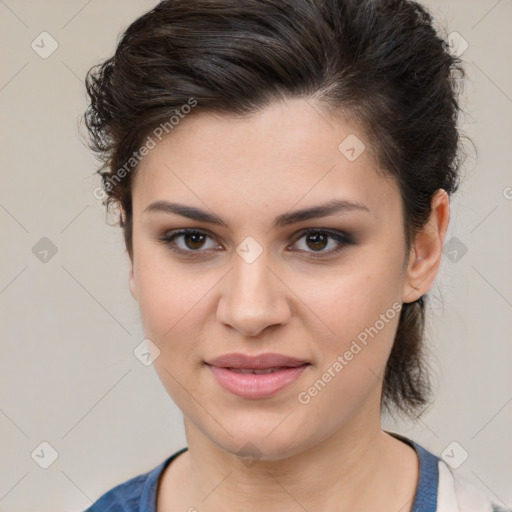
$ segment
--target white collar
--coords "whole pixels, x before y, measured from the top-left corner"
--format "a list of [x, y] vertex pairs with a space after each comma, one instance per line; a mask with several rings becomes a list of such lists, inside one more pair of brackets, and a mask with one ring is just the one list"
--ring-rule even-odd
[[470, 481], [459, 477], [455, 477], [451, 469], [441, 458], [438, 463], [439, 476], [438, 495], [437, 508], [436, 512], [493, 512], [493, 505], [490, 499], [478, 488]]

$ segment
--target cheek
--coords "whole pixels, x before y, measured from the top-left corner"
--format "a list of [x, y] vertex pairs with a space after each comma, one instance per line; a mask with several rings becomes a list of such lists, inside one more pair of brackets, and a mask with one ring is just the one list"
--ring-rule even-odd
[[148, 258], [144, 260], [141, 256], [138, 278], [138, 299], [141, 320], [144, 327], [145, 336], [154, 342], [160, 350], [159, 356], [154, 362], [154, 367], [166, 389], [179, 406], [187, 407], [188, 393], [196, 393], [198, 384], [191, 375], [200, 370], [204, 356], [203, 333], [206, 320], [211, 314], [212, 305], [209, 300], [209, 293], [215, 292], [215, 285], [218, 281], [218, 276], [213, 274], [199, 276], [192, 268], [170, 264], [167, 258]]
[[135, 264], [138, 298], [141, 317], [147, 336], [151, 335], [161, 344], [165, 342], [167, 338], [173, 338], [175, 332], [191, 321], [190, 319], [195, 313], [194, 309], [199, 305], [201, 296], [204, 292], [205, 283], [194, 277], [193, 269], [173, 264], [165, 251], [150, 244], [141, 243], [138, 248], [137, 257]]
[[332, 271], [329, 275], [318, 276], [317, 281], [300, 278], [294, 286], [294, 291], [303, 298], [305, 303], [329, 329], [324, 338], [327, 348], [340, 349], [349, 341], [377, 323], [380, 339], [394, 337], [392, 325], [397, 316], [396, 312], [401, 306], [401, 279], [400, 269], [394, 260], [383, 261], [383, 260], [372, 261], [362, 258], [356, 265]]
[[195, 396], [198, 391], [196, 380], [190, 377], [199, 367], [198, 361], [202, 360], [198, 355], [200, 326], [204, 324], [205, 304], [201, 299], [211, 286], [198, 286], [193, 279], [181, 271], [170, 273], [170, 266], [167, 268], [152, 266], [140, 275], [139, 283], [139, 302], [140, 314], [146, 337], [153, 341], [161, 352], [152, 365], [168, 393], [182, 410], [189, 410], [190, 393]]
[[322, 359], [315, 374], [303, 385], [297, 398], [302, 416], [323, 418], [322, 432], [326, 433], [355, 417], [360, 417], [364, 425], [366, 411], [379, 410], [381, 390], [387, 361], [392, 347], [400, 312], [401, 303], [383, 300], [370, 303], [352, 295], [350, 301], [342, 300], [339, 305], [347, 306], [336, 316], [331, 314], [332, 325], [337, 334], [335, 341], [325, 338], [323, 343], [319, 344], [322, 348]]
[[359, 267], [352, 267], [350, 272], [310, 295], [308, 304], [329, 328], [321, 338], [316, 338], [321, 357], [318, 372], [308, 383], [311, 387], [303, 390], [305, 394], [301, 403], [316, 403], [315, 407], [328, 408], [335, 404], [339, 407], [340, 415], [345, 408], [357, 407], [383, 380], [386, 363], [393, 344], [402, 305], [400, 300], [400, 269], [393, 258], [386, 261], [365, 262]]

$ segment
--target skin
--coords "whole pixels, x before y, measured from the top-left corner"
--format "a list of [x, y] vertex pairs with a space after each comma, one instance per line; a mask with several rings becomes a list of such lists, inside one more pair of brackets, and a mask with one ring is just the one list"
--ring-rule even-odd
[[[337, 148], [350, 133], [365, 141], [362, 128], [331, 117], [311, 101], [296, 99], [273, 104], [257, 114], [240, 118], [201, 113], [187, 117], [143, 159], [133, 185], [133, 260], [129, 278], [131, 294], [138, 302], [146, 335], [161, 351], [153, 364], [165, 388], [183, 413], [188, 451], [176, 458], [163, 473], [158, 492], [157, 511], [297, 511], [352, 510], [410, 511], [418, 480], [418, 460], [412, 448], [381, 430], [380, 401], [383, 374], [399, 321], [397, 313], [307, 405], [298, 402], [298, 393], [308, 390], [366, 328], [372, 325], [396, 303], [411, 302], [428, 291], [436, 275], [449, 218], [449, 198], [443, 189], [435, 195], [429, 222], [417, 235], [410, 251], [406, 252], [401, 197], [395, 181], [378, 174], [369, 146], [355, 161], [349, 161]], [[230, 352], [258, 353], [277, 352], [309, 361], [311, 365], [294, 383], [267, 399], [244, 399], [221, 388], [203, 361]], [[362, 202], [370, 211], [353, 210], [274, 229], [274, 219], [283, 213], [325, 203], [333, 198]], [[143, 211], [156, 200], [167, 200], [203, 209], [224, 219], [232, 228], [196, 221], [175, 214]], [[356, 243], [329, 254], [340, 245], [332, 237], [317, 245], [300, 232], [307, 227], [352, 232]], [[157, 238], [179, 228], [196, 228], [210, 236], [200, 241], [181, 236], [173, 241], [186, 254], [176, 254]], [[264, 250], [251, 264], [238, 255], [235, 249], [250, 235]], [[258, 451], [256, 463], [249, 466], [238, 454], [244, 445]]]

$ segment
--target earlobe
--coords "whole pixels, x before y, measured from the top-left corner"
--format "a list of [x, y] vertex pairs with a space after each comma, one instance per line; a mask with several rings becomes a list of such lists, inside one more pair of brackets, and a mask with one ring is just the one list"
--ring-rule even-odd
[[431, 211], [429, 219], [423, 228], [417, 232], [410, 254], [402, 296], [402, 301], [408, 303], [417, 300], [429, 290], [437, 274], [441, 261], [443, 242], [449, 222], [449, 197], [445, 190], [439, 189], [434, 196], [431, 203]]

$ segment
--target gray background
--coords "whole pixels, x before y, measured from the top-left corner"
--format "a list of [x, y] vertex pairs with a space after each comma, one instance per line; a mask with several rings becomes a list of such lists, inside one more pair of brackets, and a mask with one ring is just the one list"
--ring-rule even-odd
[[[56, 1], [0, 0], [1, 68], [0, 80], [1, 156], [0, 218], [2, 251], [0, 270], [1, 357], [0, 434], [1, 446], [0, 511], [80, 511], [113, 485], [154, 467], [166, 457], [186, 445], [180, 412], [168, 397], [151, 366], [145, 367], [132, 353], [144, 337], [136, 304], [128, 290], [128, 266], [120, 229], [109, 225], [101, 202], [92, 195], [100, 180], [94, 173], [98, 163], [80, 140], [78, 119], [85, 109], [84, 74], [92, 65], [113, 54], [119, 32], [157, 2], [146, 0], [62, 0]], [[455, 473], [476, 483], [498, 503], [512, 507], [512, 375], [512, 292], [511, 273], [512, 175], [511, 171], [512, 75], [510, 66], [512, 1], [433, 0], [427, 3], [448, 33], [456, 31], [470, 44], [462, 56], [469, 76], [463, 105], [468, 114], [460, 124], [477, 146], [478, 156], [470, 145], [464, 169], [465, 179], [453, 202], [444, 261], [431, 291], [432, 301], [428, 323], [436, 397], [435, 405], [416, 423], [384, 421], [384, 427], [407, 435], [438, 455], [444, 454], [460, 465]], [[42, 49], [40, 33], [46, 31], [57, 41], [58, 49], [45, 59], [30, 46], [34, 40], [40, 53], [52, 49], [47, 35]], [[52, 449], [40, 443], [47, 441], [59, 456], [46, 470], [40, 466], [52, 463]]]

